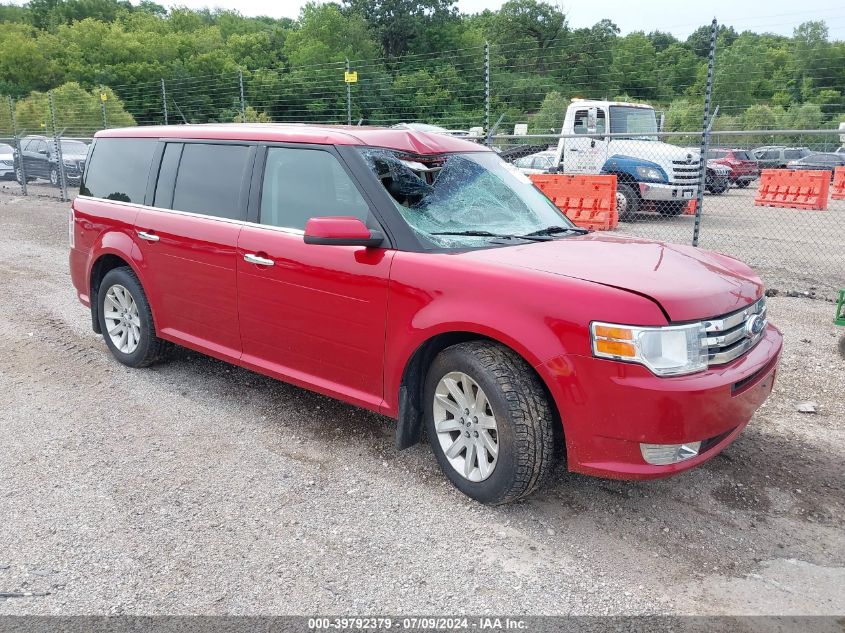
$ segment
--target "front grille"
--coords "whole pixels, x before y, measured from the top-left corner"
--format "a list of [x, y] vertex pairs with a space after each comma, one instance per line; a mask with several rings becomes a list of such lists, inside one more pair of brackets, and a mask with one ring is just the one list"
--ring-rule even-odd
[[[709, 365], [721, 365], [732, 361], [744, 354], [756, 345], [763, 336], [767, 325], [765, 296], [758, 301], [744, 309], [737, 311], [716, 319], [711, 319], [704, 322]], [[753, 326], [757, 320], [762, 320], [762, 327], [758, 326], [759, 330], [755, 332]]]
[[9, 160], [0, 160], [0, 166], [4, 166], [9, 167], [13, 166], [13, 161]]
[[672, 160], [672, 180], [673, 184], [688, 185], [697, 183], [699, 179], [699, 167], [697, 163], [689, 163], [684, 160]]

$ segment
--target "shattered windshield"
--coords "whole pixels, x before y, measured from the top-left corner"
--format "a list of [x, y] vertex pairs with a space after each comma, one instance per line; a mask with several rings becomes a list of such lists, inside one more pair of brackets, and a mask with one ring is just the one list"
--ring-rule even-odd
[[[571, 228], [572, 224], [545, 195], [535, 188], [529, 179], [492, 152], [478, 152], [429, 156], [415, 156], [379, 148], [362, 148], [361, 153], [370, 168], [388, 192], [402, 217], [426, 244], [434, 248], [454, 248], [481, 247], [501, 242], [503, 237], [510, 238], [514, 244], [525, 243], [519, 237], [554, 227]], [[487, 235], [454, 235], [469, 232]]]

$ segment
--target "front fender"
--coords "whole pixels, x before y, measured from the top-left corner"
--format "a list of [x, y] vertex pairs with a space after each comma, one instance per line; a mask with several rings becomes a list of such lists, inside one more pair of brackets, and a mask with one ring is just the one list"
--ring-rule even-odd
[[663, 318], [656, 304], [645, 298], [622, 290], [564, 276], [503, 266], [482, 264], [456, 255], [399, 252], [395, 257], [391, 271], [390, 294], [387, 321], [384, 378], [384, 414], [397, 416], [402, 379], [405, 369], [417, 350], [428, 341], [441, 334], [470, 334], [494, 340], [514, 350], [542, 375], [544, 364], [553, 359], [571, 353], [590, 354], [589, 324], [591, 320], [609, 320], [622, 314], [643, 323], [661, 322]]

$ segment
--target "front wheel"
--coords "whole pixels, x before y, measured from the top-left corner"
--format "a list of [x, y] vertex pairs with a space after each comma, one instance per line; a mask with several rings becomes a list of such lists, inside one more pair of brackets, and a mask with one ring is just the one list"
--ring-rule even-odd
[[492, 342], [472, 341], [447, 348], [436, 357], [428, 371], [424, 391], [427, 434], [441, 469], [453, 484], [466, 495], [480, 502], [493, 505], [511, 502], [531, 494], [543, 484], [553, 467], [554, 439], [552, 410], [539, 379], [528, 364], [512, 350]]
[[60, 187], [60, 178], [58, 170], [55, 166], [50, 171], [50, 182], [52, 186], [56, 187]]
[[620, 220], [632, 220], [636, 219], [639, 209], [641, 201], [637, 192], [629, 183], [619, 182], [617, 184], [616, 199], [618, 216]]
[[98, 317], [100, 328], [106, 343], [113, 356], [120, 362], [128, 366], [137, 368], [150, 365], [161, 359], [170, 348], [170, 344], [156, 336], [151, 310], [141, 284], [132, 269], [127, 267], [120, 267], [109, 271], [104, 277], [98, 290]]

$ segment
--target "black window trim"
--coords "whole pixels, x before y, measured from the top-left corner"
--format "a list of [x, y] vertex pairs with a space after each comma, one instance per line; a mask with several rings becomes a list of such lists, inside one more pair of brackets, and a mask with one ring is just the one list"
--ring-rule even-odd
[[[168, 137], [158, 138], [158, 144], [153, 155], [144, 203], [146, 207], [160, 211], [185, 214], [221, 221], [242, 223], [249, 221], [249, 200], [257, 150], [259, 142], [250, 140], [206, 139]], [[165, 194], [170, 201], [170, 207], [158, 207], [153, 205], [166, 145], [170, 143], [177, 143], [183, 146], [187, 144], [222, 145], [230, 145], [245, 146], [250, 148], [242, 176], [238, 202], [239, 215], [245, 219], [235, 218], [227, 218], [219, 216], [191, 211], [184, 211], [172, 208], [175, 189], [176, 178]], [[182, 155], [181, 153], [177, 171], [181, 165]]]

